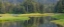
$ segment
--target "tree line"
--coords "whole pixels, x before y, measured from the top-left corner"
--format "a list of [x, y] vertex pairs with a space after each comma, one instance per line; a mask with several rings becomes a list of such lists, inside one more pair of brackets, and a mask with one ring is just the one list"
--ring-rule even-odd
[[60, 0], [56, 3], [58, 4], [55, 6], [55, 13], [64, 13], [64, 0]]
[[[7, 2], [4, 3], [0, 2], [0, 14], [6, 14], [4, 13], [15, 14], [20, 14], [33, 13], [43, 13], [44, 7], [44, 5], [40, 3], [30, 0], [27, 0], [22, 3], [14, 5], [14, 4]], [[64, 13], [64, 1], [63, 3], [64, 0], [59, 0], [61, 1], [58, 1], [55, 7], [54, 8], [53, 14], [54, 13]]]
[[31, 0], [26, 0], [28, 1], [25, 1], [22, 3], [16, 5], [9, 3], [1, 3], [0, 1], [0, 13], [10, 13], [15, 14], [19, 14], [22, 13], [20, 14], [29, 13], [42, 13], [43, 11], [42, 12], [43, 8], [43, 5], [38, 3]]

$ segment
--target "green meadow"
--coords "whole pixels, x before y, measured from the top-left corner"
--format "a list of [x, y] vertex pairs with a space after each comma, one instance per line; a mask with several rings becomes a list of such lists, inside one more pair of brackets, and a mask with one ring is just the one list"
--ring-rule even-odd
[[64, 14], [59, 14], [61, 15], [56, 15], [52, 17], [59, 19], [57, 20], [56, 20], [51, 21], [57, 24], [59, 24], [63, 26], [64, 24]]
[[50, 14], [52, 15], [46, 14], [20, 14], [13, 16], [13, 14], [0, 14], [0, 20], [4, 22], [7, 21], [20, 21], [21, 20], [22, 21], [31, 19], [28, 17], [34, 17], [45, 16], [50, 16], [54, 18], [57, 18], [59, 20], [54, 20], [50, 22], [53, 22], [57, 24], [64, 25], [64, 14]]

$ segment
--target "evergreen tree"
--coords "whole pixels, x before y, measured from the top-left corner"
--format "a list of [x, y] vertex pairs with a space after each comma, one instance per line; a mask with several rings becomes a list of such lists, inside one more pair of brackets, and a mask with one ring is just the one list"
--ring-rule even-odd
[[1, 8], [2, 10], [2, 5], [1, 7], [2, 3], [0, 1], [0, 13], [2, 13]]
[[64, 0], [59, 0], [61, 1], [58, 1], [57, 5], [55, 7], [55, 12], [58, 13], [64, 13]]
[[25, 8], [26, 12], [31, 13], [42, 13], [43, 11], [43, 5], [31, 0], [26, 0], [23, 4], [23, 5]]

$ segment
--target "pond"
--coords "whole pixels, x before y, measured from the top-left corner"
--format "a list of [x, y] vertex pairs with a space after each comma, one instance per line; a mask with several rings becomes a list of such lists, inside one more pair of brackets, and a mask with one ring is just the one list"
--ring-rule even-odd
[[27, 20], [23, 20], [13, 21], [8, 21], [8, 20], [4, 22], [0, 23], [0, 27], [58, 27], [57, 24], [56, 24], [52, 22], [49, 21], [55, 20], [56, 20], [56, 19], [49, 16], [44, 17], [40, 16], [42, 17], [28, 17], [31, 18]]

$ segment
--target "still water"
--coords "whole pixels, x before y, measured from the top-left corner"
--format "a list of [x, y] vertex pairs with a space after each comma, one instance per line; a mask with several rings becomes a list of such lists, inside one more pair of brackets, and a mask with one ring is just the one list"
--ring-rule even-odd
[[24, 20], [19, 21], [9, 22], [5, 22], [4, 24], [0, 23], [0, 27], [58, 27], [57, 24], [56, 24], [52, 22], [49, 21], [55, 20], [56, 20], [56, 19], [49, 16], [45, 16], [47, 17], [28, 17], [31, 19], [27, 20], [22, 21]]

